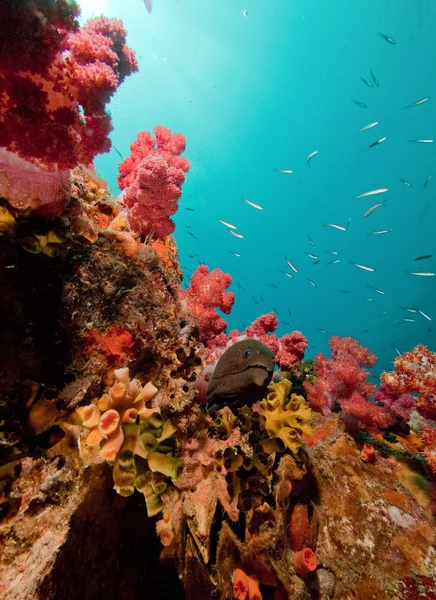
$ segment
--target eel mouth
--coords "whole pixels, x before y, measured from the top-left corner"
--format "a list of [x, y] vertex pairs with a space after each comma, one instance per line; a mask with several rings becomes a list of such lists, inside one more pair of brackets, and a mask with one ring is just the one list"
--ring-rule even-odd
[[268, 374], [272, 374], [274, 370], [267, 367], [266, 365], [262, 364], [253, 364], [245, 367], [244, 369], [228, 373], [223, 374], [218, 378], [227, 377], [231, 375], [235, 375], [246, 372], [247, 370], [256, 368], [265, 370]]

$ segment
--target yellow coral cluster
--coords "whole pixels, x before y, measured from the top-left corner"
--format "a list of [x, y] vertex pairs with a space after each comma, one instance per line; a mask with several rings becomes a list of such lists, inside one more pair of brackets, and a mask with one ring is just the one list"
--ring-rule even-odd
[[21, 242], [23, 249], [30, 253], [35, 254], [41, 253], [51, 257], [57, 257], [62, 249], [66, 249], [62, 246], [66, 240], [66, 238], [63, 233], [55, 229], [53, 229], [47, 232], [33, 232], [33, 234], [22, 239]]
[[8, 209], [4, 206], [0, 205], [0, 233], [6, 232], [14, 227], [16, 222], [14, 217]]
[[116, 382], [95, 404], [77, 408], [76, 412], [82, 425], [91, 430], [84, 441], [88, 446], [93, 447], [100, 445], [100, 456], [113, 465], [114, 488], [121, 496], [129, 496], [137, 489], [144, 494], [149, 516], [157, 514], [163, 507], [160, 496], [167, 486], [165, 477], [176, 478], [180, 469], [183, 465], [183, 461], [172, 456], [173, 445], [170, 439], [177, 430], [169, 420], [162, 421], [159, 408], [147, 408], [146, 403], [157, 393], [157, 389], [150, 381], [143, 387], [137, 379], [130, 380], [128, 368], [114, 370]]
[[270, 384], [268, 396], [260, 402], [262, 413], [265, 418], [264, 427], [272, 438], [280, 438], [286, 447], [294, 453], [297, 453], [301, 445], [301, 433], [311, 435], [312, 429], [310, 424], [311, 416], [311, 410], [303, 397], [295, 394], [290, 394], [292, 386], [291, 382], [284, 378], [281, 382]]

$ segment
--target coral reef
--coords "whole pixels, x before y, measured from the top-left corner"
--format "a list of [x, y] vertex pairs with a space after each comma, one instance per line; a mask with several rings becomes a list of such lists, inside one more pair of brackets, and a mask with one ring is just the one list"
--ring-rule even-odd
[[[172, 220], [190, 162], [183, 157], [185, 137], [158, 126], [154, 137], [142, 131], [120, 169], [121, 198], [115, 199], [90, 164], [96, 153], [107, 150], [110, 119], [104, 107], [122, 80], [138, 67], [119, 21], [99, 17], [78, 28], [76, 3], [63, 0], [6, 0], [0, 7], [0, 30], [5, 41], [0, 59], [0, 268], [0, 293], [4, 313], [0, 327], [0, 595], [5, 600], [80, 598], [84, 600], [159, 598], [229, 600], [406, 600], [436, 597], [436, 491], [435, 354], [420, 345], [396, 359], [394, 373], [384, 373], [379, 389], [367, 379], [376, 357], [352, 338], [331, 338], [331, 359], [319, 353], [313, 361], [303, 359], [308, 340], [298, 330], [279, 338], [275, 313], [263, 314], [243, 331], [225, 332], [226, 322], [217, 312], [230, 313], [234, 300], [230, 275], [201, 264], [184, 290]], [[265, 369], [269, 377], [257, 397], [250, 390], [238, 406], [218, 404], [212, 414], [204, 409], [206, 381], [225, 350], [266, 345], [267, 364], [247, 361], [242, 368]]]

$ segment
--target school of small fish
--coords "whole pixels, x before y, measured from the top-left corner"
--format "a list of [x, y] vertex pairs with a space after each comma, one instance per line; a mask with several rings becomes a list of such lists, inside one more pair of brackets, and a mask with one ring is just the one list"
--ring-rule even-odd
[[[339, 252], [335, 250], [322, 250], [316, 242], [316, 234], [311, 231], [311, 235], [307, 234], [308, 241], [315, 251], [308, 251], [304, 250], [303, 253], [311, 260], [312, 267], [307, 267], [307, 258], [305, 263], [297, 254], [290, 240], [289, 247], [289, 255], [292, 259], [292, 262], [286, 253], [284, 260], [290, 270], [276, 269], [281, 273], [290, 279], [294, 279], [298, 276], [301, 277], [300, 270], [304, 273], [308, 268], [312, 269], [313, 267], [321, 262], [322, 265], [335, 265], [342, 262], [342, 266], [338, 268], [340, 272], [343, 267], [344, 262], [358, 270], [368, 273], [375, 273], [377, 265], [373, 266], [366, 264], [365, 257], [365, 249], [363, 244], [359, 252], [365, 264], [360, 262], [356, 262], [347, 257], [341, 257], [346, 260], [342, 260], [338, 257]], [[432, 317], [419, 308], [398, 306], [400, 309], [413, 314], [417, 318], [408, 317], [404, 317], [391, 321], [394, 323], [415, 323], [421, 317], [428, 321], [432, 321]], [[355, 196], [353, 201], [359, 200], [388, 194], [390, 191], [390, 187], [374, 187]], [[264, 211], [273, 210], [272, 203], [265, 199], [261, 200], [261, 205], [252, 199], [242, 196], [243, 202], [248, 206], [258, 211]], [[326, 154], [325, 152], [320, 153], [318, 150], [314, 150], [307, 155], [306, 162], [308, 167], [313, 167], [313, 171], [321, 164]], [[351, 233], [346, 233], [351, 223], [351, 218], [350, 217], [345, 225], [342, 219], [338, 222], [330, 222], [321, 224], [325, 228], [329, 228], [346, 234], [346, 240]], [[380, 82], [372, 70], [369, 70], [369, 76], [365, 76], [360, 75], [360, 79], [365, 86], [374, 90], [380, 87]], [[422, 270], [413, 270], [409, 264], [409, 269], [404, 269], [405, 273], [414, 277], [427, 278], [436, 277], [436, 272], [430, 269], [426, 271]], [[234, 237], [242, 240], [244, 237], [238, 230], [237, 226], [230, 222], [222, 219], [217, 216], [217, 221], [225, 227]], [[381, 129], [380, 121], [376, 120], [368, 123], [360, 128], [357, 133], [360, 139], [366, 137], [359, 134], [369, 135], [366, 133], [377, 127]], [[382, 207], [389, 208], [385, 198], [366, 209], [366, 212], [361, 213], [365, 219]], [[430, 96], [416, 100], [412, 100], [408, 105], [397, 107], [401, 110], [416, 108], [425, 104], [431, 100]], [[385, 143], [389, 137], [385, 135], [380, 137], [366, 146], [366, 151], [383, 145], [382, 149], [375, 152], [384, 152]], [[366, 236], [384, 236], [391, 233], [394, 229], [393, 227], [386, 227], [388, 228], [366, 232]], [[386, 291], [363, 281], [362, 285], [381, 297], [388, 295]], [[298, 171], [298, 167], [294, 168], [273, 168], [274, 173], [290, 175]], [[429, 261], [433, 258], [433, 254], [422, 254], [414, 258], [410, 257], [411, 262]], [[435, 141], [430, 138], [409, 139], [409, 143], [422, 144], [431, 144]], [[387, 44], [396, 45], [396, 41], [391, 37], [379, 31], [378, 34]], [[421, 188], [427, 189], [431, 182], [433, 176], [430, 173], [425, 180], [420, 182]], [[368, 104], [356, 99], [351, 98], [352, 102], [360, 108], [368, 109]], [[253, 302], [258, 306], [264, 302], [263, 296], [259, 294], [259, 297], [252, 296]], [[407, 188], [411, 188], [413, 184], [401, 177], [395, 177]], [[317, 288], [317, 282], [311, 277], [305, 277], [313, 288]], [[281, 290], [277, 284], [272, 282], [265, 285], [274, 290]], [[380, 317], [384, 317], [391, 312], [385, 309], [376, 316]], [[230, 253], [237, 258], [241, 258], [241, 253], [229, 249]], [[333, 260], [327, 261], [324, 252], [333, 255]], [[350, 290], [340, 289], [338, 291], [343, 294], [351, 294]], [[280, 322], [290, 329], [293, 327], [290, 324], [280, 319]], [[377, 299], [370, 297], [362, 302], [372, 302]], [[147, 8], [151, 13], [151, 2], [145, 2]], [[317, 328], [321, 333], [328, 333], [324, 328]], [[236, 283], [240, 291], [244, 291], [239, 282]], [[314, 275], [322, 267], [318, 267], [313, 270]], [[392, 346], [398, 354], [402, 353], [394, 346]], [[371, 329], [365, 329], [361, 333], [367, 333]], [[250, 232], [247, 230], [247, 237], [250, 237]], [[389, 206], [393, 205], [394, 201], [390, 201]], [[221, 215], [224, 216], [233, 220], [231, 216]], [[289, 316], [291, 316], [291, 310], [288, 308]], [[386, 145], [386, 152], [388, 147], [391, 142]], [[185, 209], [192, 211], [195, 209], [187, 208]], [[367, 91], [368, 94], [377, 93]], [[295, 181], [295, 177], [288, 180]], [[293, 261], [299, 265], [298, 269]], [[191, 236], [194, 237], [192, 233], [188, 231]], [[259, 215], [257, 218], [264, 218]], [[332, 236], [337, 235], [332, 232]], [[285, 285], [295, 285], [291, 283]], [[319, 292], [312, 291], [315, 294]], [[386, 215], [390, 212], [387, 210]], [[385, 182], [389, 185], [389, 181]], [[240, 242], [243, 244], [248, 242]], [[317, 157], [315, 161], [312, 160]]]

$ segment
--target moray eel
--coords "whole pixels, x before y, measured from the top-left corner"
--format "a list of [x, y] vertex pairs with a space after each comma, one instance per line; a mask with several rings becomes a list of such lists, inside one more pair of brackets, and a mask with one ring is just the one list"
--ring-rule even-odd
[[251, 405], [260, 400], [266, 395], [266, 391], [273, 375], [275, 363], [275, 356], [271, 350], [255, 339], [247, 339], [236, 343], [228, 348], [220, 358], [208, 384], [206, 410], [211, 411], [227, 406], [233, 409], [247, 405]]

